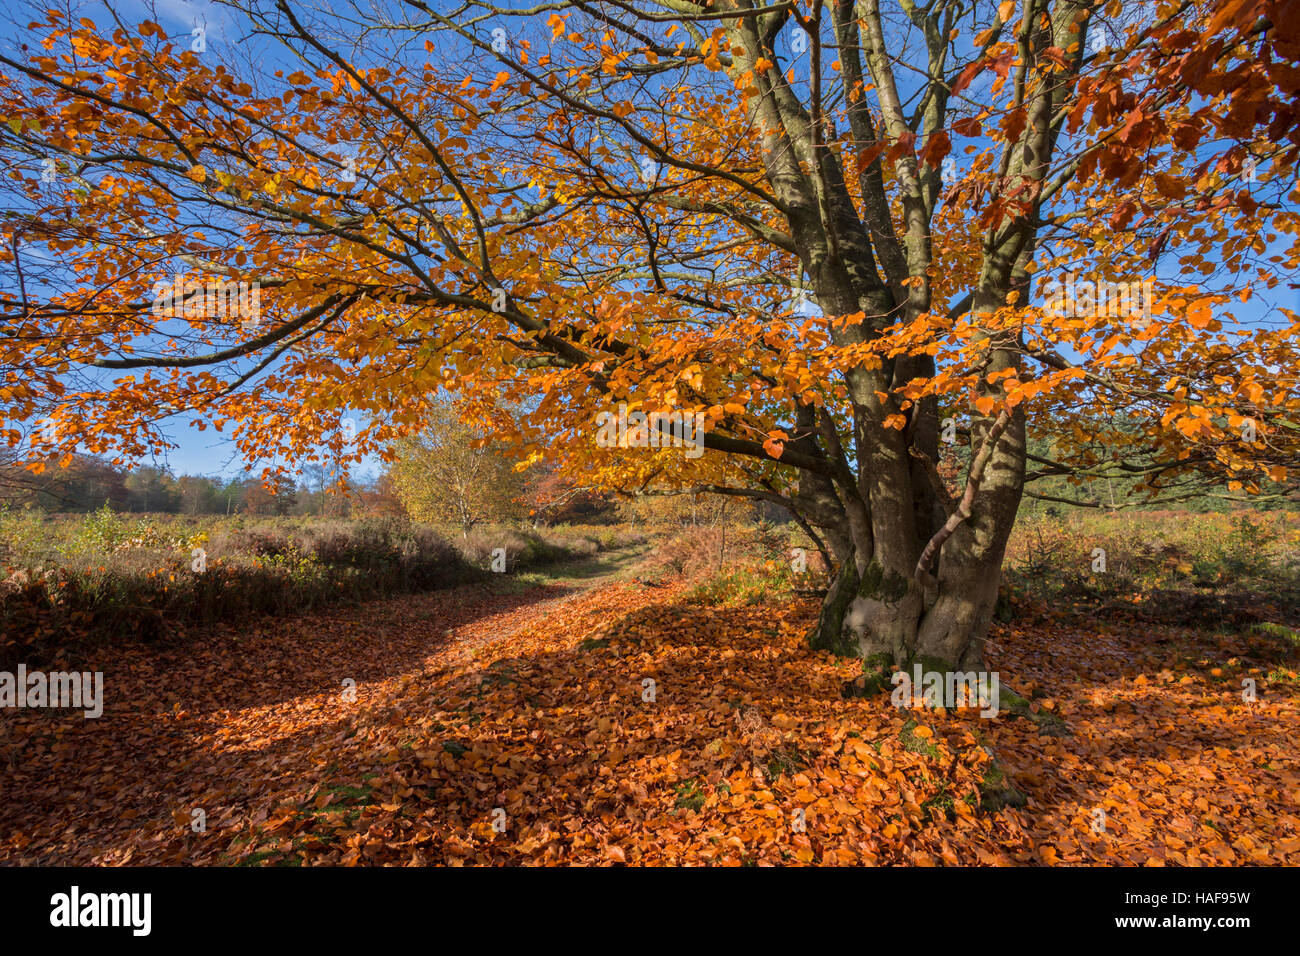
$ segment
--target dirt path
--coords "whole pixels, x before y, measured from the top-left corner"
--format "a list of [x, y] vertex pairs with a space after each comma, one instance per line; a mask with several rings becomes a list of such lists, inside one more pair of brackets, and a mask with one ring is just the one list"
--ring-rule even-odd
[[[306, 777], [342, 767], [349, 759], [362, 761], [375, 709], [416, 681], [430, 688], [431, 697], [481, 680], [482, 668], [519, 630], [546, 622], [591, 628], [614, 608], [635, 603], [646, 589], [623, 583], [640, 552], [633, 550], [531, 571], [490, 583], [391, 599], [241, 627], [220, 626], [173, 647], [141, 645], [99, 650], [76, 667], [104, 672], [104, 714], [96, 720], [49, 709], [4, 711], [0, 723], [0, 864], [96, 864], [218, 862], [227, 859], [233, 831], [265, 816]], [[201, 809], [207, 832], [193, 832]]]

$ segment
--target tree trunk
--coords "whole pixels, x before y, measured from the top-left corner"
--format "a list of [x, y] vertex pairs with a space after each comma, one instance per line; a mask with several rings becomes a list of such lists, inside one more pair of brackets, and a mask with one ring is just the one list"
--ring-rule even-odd
[[922, 662], [928, 670], [945, 671], [983, 669], [983, 647], [993, 616], [999, 590], [1001, 547], [996, 554], [970, 555], [946, 564], [937, 589], [924, 589], [914, 580], [887, 569], [878, 561], [870, 562], [866, 575], [859, 575], [853, 561], [842, 564], [824, 600], [818, 620], [809, 638], [813, 646], [840, 654], [862, 657], [873, 666], [909, 668], [914, 662]]
[[[997, 602], [1001, 565], [1023, 486], [1024, 416], [1015, 414], [995, 446], [971, 516], [957, 527], [941, 546], [934, 580], [923, 585], [914, 572], [919, 556], [935, 530], [930, 522], [910, 521], [916, 531], [910, 538], [887, 534], [866, 536], [850, 532], [848, 541], [839, 540], [835, 555], [839, 566], [809, 639], [814, 647], [864, 658], [870, 667], [887, 668], [892, 665], [906, 669], [918, 661], [929, 671], [983, 670], [984, 644]], [[910, 500], [910, 490], [905, 484], [889, 497]], [[978, 448], [986, 429], [977, 429], [973, 447]]]
[[[826, 406], [794, 403], [795, 433], [787, 444], [805, 462], [792, 503], [805, 521], [823, 531], [838, 568], [810, 638], [814, 646], [865, 658], [883, 668], [922, 662], [935, 670], [978, 669], [997, 597], [1001, 562], [1019, 503], [1025, 471], [1025, 421], [1020, 406], [996, 421], [980, 410], [981, 398], [1005, 399], [1003, 380], [1018, 373], [1019, 350], [1012, 331], [981, 331], [976, 338], [986, 349], [971, 389], [971, 471], [961, 503], [951, 503], [937, 478], [939, 397], [905, 400], [909, 384], [935, 377], [933, 353], [914, 348], [889, 351], [841, 370], [844, 394], [852, 408], [851, 434]], [[766, 180], [781, 207], [801, 270], [795, 284], [802, 290], [805, 275], [823, 314], [857, 318], [829, 326], [833, 345], [852, 352], [877, 342], [898, 322], [908, 325], [951, 307], [933, 300], [931, 281], [937, 269], [931, 235], [932, 218], [941, 201], [942, 177], [935, 163], [921, 162], [910, 147], [917, 129], [907, 83], [899, 84], [879, 0], [839, 0], [825, 6], [832, 18], [834, 55], [846, 78], [848, 136], [860, 151], [856, 171], [842, 163], [843, 152], [825, 146], [839, 138], [821, 97], [822, 20], [816, 19], [810, 50], [810, 100], [806, 105], [782, 76], [761, 75], [752, 105]], [[979, 272], [966, 306], [974, 315], [991, 317], [1006, 306], [1013, 290], [1026, 302], [1040, 199], [1023, 208], [1024, 196], [1036, 197], [1050, 167], [1067, 81], [1037, 84], [1022, 101], [1028, 119], [1016, 140], [1006, 142], [994, 194], [1017, 197], [983, 232]], [[732, 78], [756, 77], [758, 59], [776, 62], [775, 37], [788, 14], [764, 21], [738, 17], [728, 22]], [[1088, 8], [1081, 0], [1062, 0], [1060, 15], [1033, 37], [1029, 50], [1081, 48]], [[950, 84], [935, 79], [917, 108], [931, 135], [945, 128]], [[945, 62], [948, 39], [937, 20], [928, 20], [925, 32], [932, 64]], [[846, 170], [857, 175], [856, 190], [849, 189]], [[876, 110], [861, 94], [875, 89]], [[879, 146], [903, 144], [882, 158]], [[980, 457], [990, 432], [995, 442]]]

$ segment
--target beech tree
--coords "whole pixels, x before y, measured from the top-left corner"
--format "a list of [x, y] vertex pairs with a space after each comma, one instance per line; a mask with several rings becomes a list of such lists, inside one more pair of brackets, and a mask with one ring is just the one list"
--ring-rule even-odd
[[[363, 453], [420, 430], [441, 389], [457, 393], [469, 421], [590, 485], [682, 489], [775, 502], [789, 509], [837, 565], [812, 642], [886, 663], [978, 667], [1017, 505], [1035, 478], [1126, 476], [1153, 498], [1174, 499], [1208, 483], [1230, 494], [1290, 491], [1296, 454], [1296, 314], [1279, 300], [1296, 265], [1296, 3], [1285, 0], [1158, 2], [907, 0], [559, 0], [526, 8], [395, 0], [335, 17], [284, 0], [233, 4], [249, 43], [48, 14], [23, 57], [1, 56], [5, 162], [3, 402], [10, 421], [38, 427], [35, 451], [139, 454], [166, 444], [158, 421], [181, 410], [230, 433], [251, 458]], [[702, 414], [706, 455], [695, 460], [675, 448], [601, 447], [595, 417], [622, 403], [635, 411]], [[945, 440], [965, 450], [960, 496], [950, 497], [935, 469]], [[502, 400], [533, 409], [518, 423], [492, 417]], [[257, 282], [257, 307], [231, 289]], [[367, 421], [353, 436], [339, 427], [346, 415]], [[1028, 452], [1030, 433], [1052, 452]]]
[[455, 407], [439, 406], [432, 409], [421, 434], [398, 442], [395, 451], [397, 457], [390, 474], [397, 495], [409, 516], [422, 521], [445, 521], [459, 526], [464, 535], [481, 523], [519, 519], [524, 513], [525, 478], [496, 444], [480, 442], [474, 430], [460, 422]]

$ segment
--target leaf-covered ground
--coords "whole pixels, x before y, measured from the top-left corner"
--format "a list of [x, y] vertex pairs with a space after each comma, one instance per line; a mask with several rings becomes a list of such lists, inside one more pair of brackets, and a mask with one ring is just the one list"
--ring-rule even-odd
[[[1113, 625], [1038, 615], [994, 631], [991, 666], [1072, 728], [1072, 736], [1045, 736], [1035, 720], [899, 711], [884, 697], [845, 700], [839, 688], [857, 672], [854, 663], [808, 652], [801, 640], [816, 607], [702, 608], [681, 603], [682, 590], [603, 578], [503, 591], [469, 587], [264, 624], [251, 631], [217, 630], [184, 646], [130, 645], [78, 664], [105, 672], [105, 711], [98, 721], [47, 711], [7, 711], [0, 720], [0, 862], [11, 864], [536, 864], [559, 863], [1203, 864], [1300, 863], [1300, 772], [1297, 768], [1298, 693], [1294, 672], [1259, 663], [1261, 635], [1212, 636], [1148, 624]], [[988, 750], [1028, 803], [994, 809], [980, 792], [991, 766]], [[1259, 700], [1242, 702], [1242, 677], [1258, 680]], [[206, 832], [192, 832], [195, 808], [206, 813]]]

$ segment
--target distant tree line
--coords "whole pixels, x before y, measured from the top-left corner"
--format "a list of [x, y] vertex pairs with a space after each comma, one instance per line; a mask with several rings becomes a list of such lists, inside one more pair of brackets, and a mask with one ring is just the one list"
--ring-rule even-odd
[[304, 465], [295, 482], [268, 489], [259, 476], [227, 477], [175, 474], [167, 468], [146, 464], [124, 469], [98, 458], [78, 454], [65, 468], [53, 463], [37, 475], [13, 460], [0, 463], [0, 507], [31, 508], [50, 513], [89, 513], [106, 505], [119, 512], [219, 515], [225, 514], [354, 517], [390, 514], [460, 526], [466, 532], [477, 523], [528, 520], [534, 524], [612, 519], [617, 510], [610, 497], [561, 483], [546, 465], [515, 473], [498, 446], [470, 452], [468, 433], [439, 418], [441, 429], [401, 446], [393, 468], [373, 478], [342, 477], [323, 464]]
[[400, 513], [402, 507], [390, 490], [388, 476], [366, 481], [347, 479], [337, 488], [338, 479], [320, 464], [305, 467], [297, 483], [268, 489], [257, 476], [230, 478], [196, 475], [176, 475], [166, 468], [144, 464], [127, 470], [90, 456], [76, 456], [67, 467], [50, 466], [38, 476], [14, 463], [0, 465], [0, 504], [20, 508], [27, 507], [49, 512], [81, 513], [97, 510], [106, 504], [115, 511], [204, 515], [225, 514], [350, 516], [356, 513]]

